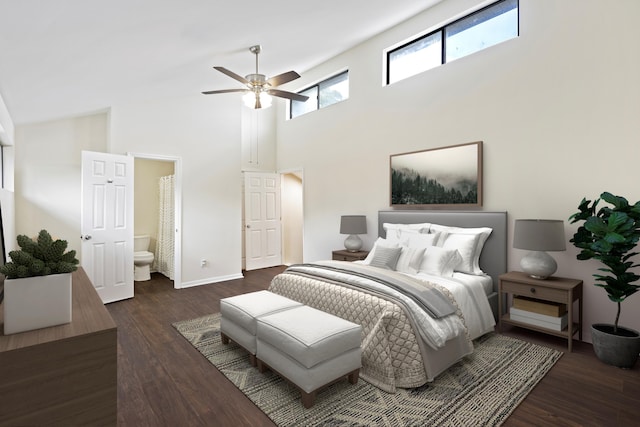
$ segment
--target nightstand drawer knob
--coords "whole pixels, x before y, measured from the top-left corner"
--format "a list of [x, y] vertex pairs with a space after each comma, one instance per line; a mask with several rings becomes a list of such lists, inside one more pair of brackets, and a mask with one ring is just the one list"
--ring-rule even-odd
[[531, 289], [530, 287], [530, 291], [533, 295], [534, 293], [535, 295], [536, 289], [532, 287]]

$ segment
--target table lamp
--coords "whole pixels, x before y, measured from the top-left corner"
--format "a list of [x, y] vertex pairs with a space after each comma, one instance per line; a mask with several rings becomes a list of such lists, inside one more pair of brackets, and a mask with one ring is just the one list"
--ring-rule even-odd
[[521, 260], [520, 264], [523, 271], [534, 278], [541, 279], [545, 279], [552, 275], [557, 269], [557, 262], [545, 251], [563, 251], [566, 249], [564, 231], [564, 222], [560, 220], [528, 219], [521, 219], [515, 221], [513, 248], [530, 250]]
[[341, 215], [340, 234], [348, 234], [349, 236], [345, 240], [344, 244], [346, 249], [351, 252], [355, 252], [361, 249], [363, 243], [361, 239], [358, 235], [367, 233], [366, 219], [366, 215]]

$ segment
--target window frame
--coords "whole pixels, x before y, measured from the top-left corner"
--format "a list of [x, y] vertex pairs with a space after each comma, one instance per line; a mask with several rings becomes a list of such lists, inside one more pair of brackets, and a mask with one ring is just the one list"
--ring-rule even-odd
[[321, 107], [320, 104], [322, 86], [323, 84], [334, 80], [346, 74], [346, 81], [349, 82], [349, 69], [345, 69], [322, 80], [321, 80], [314, 84], [308, 86], [295, 93], [302, 94], [314, 88], [316, 89], [316, 102], [315, 109], [293, 116], [293, 104], [294, 100], [289, 100], [288, 105], [289, 109], [288, 114], [288, 119], [290, 120], [302, 116], [311, 112], [320, 110], [322, 108], [326, 108], [337, 103], [345, 101], [348, 97], [340, 101]]
[[[434, 30], [416, 37], [400, 45], [386, 51], [385, 58], [386, 70], [385, 85], [390, 85], [426, 71], [435, 67], [430, 68], [394, 82], [390, 82], [391, 74], [391, 63], [390, 58], [393, 53], [406, 48], [411, 45], [419, 41], [439, 33], [441, 40], [440, 65], [444, 65], [445, 63], [452, 62], [459, 58], [452, 59], [451, 61], [446, 61], [447, 45], [446, 29], [462, 21], [470, 18], [492, 8], [497, 8], [501, 6], [498, 6], [512, 0], [499, 0], [480, 8], [453, 21], [447, 23]], [[520, 0], [515, 0], [517, 12], [516, 33], [516, 37], [520, 37]], [[470, 55], [478, 52], [487, 48], [485, 48], [472, 52]], [[495, 44], [486, 47], [495, 46]], [[506, 39], [505, 41], [512, 39]]]

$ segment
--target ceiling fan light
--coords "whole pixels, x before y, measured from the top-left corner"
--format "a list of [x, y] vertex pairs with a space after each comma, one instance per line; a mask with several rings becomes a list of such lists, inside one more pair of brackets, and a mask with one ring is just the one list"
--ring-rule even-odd
[[272, 104], [272, 97], [264, 92], [257, 93], [253, 92], [247, 92], [243, 97], [243, 103], [249, 108], [255, 109], [266, 108], [270, 107]]
[[263, 108], [267, 108], [271, 106], [272, 104], [272, 97], [268, 94], [264, 92], [261, 92], [260, 95], [260, 99], [262, 107]]

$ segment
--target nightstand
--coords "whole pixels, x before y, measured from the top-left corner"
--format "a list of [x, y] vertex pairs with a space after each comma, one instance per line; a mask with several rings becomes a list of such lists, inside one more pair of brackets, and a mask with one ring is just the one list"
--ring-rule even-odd
[[370, 252], [361, 250], [353, 252], [346, 250], [334, 250], [332, 253], [332, 260], [348, 261], [353, 262], [351, 261], [364, 260]]
[[[499, 276], [499, 331], [501, 331], [503, 323], [511, 324], [520, 327], [548, 334], [566, 338], [568, 342], [568, 351], [571, 352], [573, 336], [578, 332], [578, 337], [582, 341], [582, 304], [582, 281], [580, 280], [553, 276], [546, 279], [534, 279], [525, 273], [516, 271], [503, 274]], [[509, 301], [508, 294], [534, 298], [541, 301], [562, 303], [567, 305], [567, 327], [559, 331], [511, 319], [509, 312]], [[577, 300], [579, 309], [578, 322], [574, 320], [573, 302]], [[503, 314], [503, 305], [506, 301], [506, 306]]]

